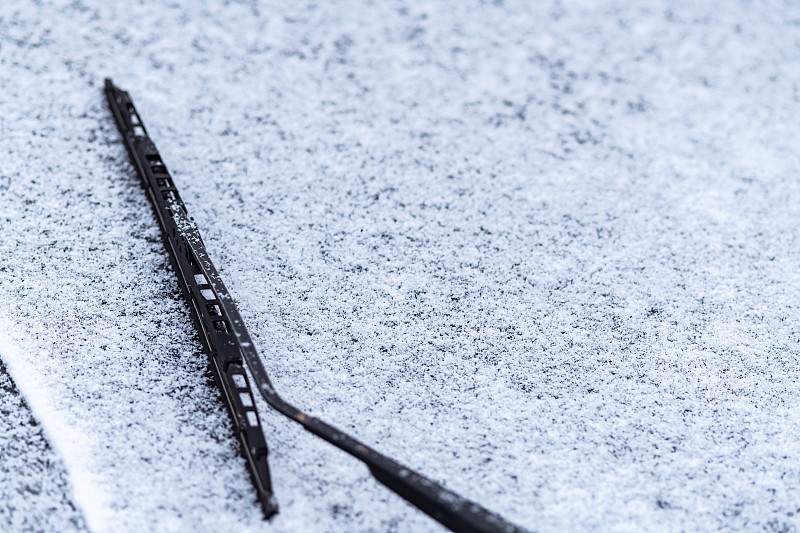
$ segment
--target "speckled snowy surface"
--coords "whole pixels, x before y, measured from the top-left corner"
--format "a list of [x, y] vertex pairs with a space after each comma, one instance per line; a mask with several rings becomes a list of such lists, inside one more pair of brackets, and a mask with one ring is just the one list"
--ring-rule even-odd
[[0, 531], [56, 531], [66, 533], [81, 533], [86, 531], [86, 524], [70, 498], [66, 471], [58, 456], [53, 451], [42, 433], [41, 426], [32, 417], [30, 409], [9, 377], [7, 370], [0, 360], [0, 442], [3, 448], [0, 457]]
[[[41, 1], [5, 0], [0, 8], [0, 355], [16, 385], [0, 385], [0, 407], [21, 421], [34, 414], [41, 426], [0, 425], [1, 483], [0, 531], [185, 531], [442, 531], [438, 525], [374, 482], [362, 466], [274, 414], [263, 415], [280, 515], [263, 523], [219, 396], [211, 381], [149, 208], [102, 97], [102, 78], [109, 76], [131, 94], [250, 329], [275, 385], [289, 400], [528, 529], [539, 531], [794, 531], [800, 528], [800, 134], [800, 8], [787, 2], [542, 2], [333, 3]], [[24, 489], [50, 479], [38, 494]]]

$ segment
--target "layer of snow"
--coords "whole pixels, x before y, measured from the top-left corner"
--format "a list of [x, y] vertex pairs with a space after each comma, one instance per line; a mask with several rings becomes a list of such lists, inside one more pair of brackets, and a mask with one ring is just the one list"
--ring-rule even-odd
[[[0, 440], [3, 449], [0, 458], [0, 531], [57, 531], [67, 533], [86, 531], [86, 524], [79, 510], [75, 509], [65, 466], [49, 444], [38, 421], [46, 421], [45, 426], [52, 432], [49, 441], [68, 442], [68, 435], [56, 433], [61, 429], [58, 418], [47, 416], [54, 412], [45, 394], [36, 394], [38, 389], [33, 381], [25, 387], [33, 393], [26, 400], [21, 397], [4, 364], [0, 361]], [[6, 340], [0, 339], [0, 352], [6, 360], [23, 361]], [[15, 373], [16, 382], [23, 382], [28, 378], [36, 379], [32, 374], [19, 371]], [[36, 405], [36, 420], [31, 410], [31, 404]]]
[[440, 527], [373, 481], [363, 467], [274, 414], [263, 415], [280, 515], [264, 524], [221, 403], [209, 375], [148, 206], [101, 95], [104, 76], [129, 90], [237, 302], [277, 388], [296, 404], [527, 528], [540, 531], [790, 530], [800, 525], [800, 392], [799, 140], [800, 87], [800, 8], [784, 3], [529, 2], [333, 3], [46, 1], [0, 3], [0, 320], [17, 349], [0, 352], [66, 466], [77, 500], [92, 531], [441, 531]]

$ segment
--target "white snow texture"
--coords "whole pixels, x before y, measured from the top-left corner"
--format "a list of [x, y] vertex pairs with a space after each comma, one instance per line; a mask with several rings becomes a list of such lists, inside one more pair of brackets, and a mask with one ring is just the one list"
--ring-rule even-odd
[[[280, 515], [265, 523], [153, 218], [101, 92], [104, 76], [130, 92], [252, 334], [277, 390], [299, 406], [531, 531], [796, 531], [800, 525], [800, 242], [800, 7], [794, 2], [453, 1], [447, 2], [346, 2], [3, 0], [0, 14], [0, 356], [22, 398], [2, 404], [23, 421], [29, 405], [51, 446], [16, 446], [14, 463], [53, 453], [46, 469], [17, 468], [15, 487], [34, 486], [25, 476], [66, 479], [51, 490], [4, 489], [0, 530], [124, 532], [443, 531], [441, 526], [374, 481], [362, 465], [261, 406]], [[0, 432], [0, 451], [25, 438], [21, 422]]]

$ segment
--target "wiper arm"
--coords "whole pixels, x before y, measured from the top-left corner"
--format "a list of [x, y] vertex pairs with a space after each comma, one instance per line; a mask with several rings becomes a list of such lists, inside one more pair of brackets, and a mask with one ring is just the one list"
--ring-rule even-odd
[[156, 213], [162, 230], [162, 235], [204, 348], [211, 360], [211, 368], [233, 422], [266, 517], [274, 515], [277, 509], [272, 490], [267, 459], [267, 448], [243, 363], [247, 365], [257, 389], [269, 406], [301, 425], [307, 430], [363, 462], [378, 481], [453, 531], [481, 533], [498, 532], [521, 533], [525, 530], [506, 521], [501, 517], [443, 487], [422, 475], [383, 455], [342, 431], [303, 412], [281, 398], [272, 385], [266, 370], [233, 300], [208, 255], [196, 225], [192, 221], [169, 173], [154, 144], [148, 135], [128, 93], [114, 86], [110, 79], [105, 79], [105, 93], [127, 150]]

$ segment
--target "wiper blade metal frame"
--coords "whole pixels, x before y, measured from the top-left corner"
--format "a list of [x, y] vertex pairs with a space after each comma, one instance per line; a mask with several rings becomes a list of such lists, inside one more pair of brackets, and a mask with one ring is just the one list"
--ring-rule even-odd
[[256, 387], [268, 405], [285, 416], [302, 425], [305, 429], [363, 462], [378, 481], [453, 531], [473, 533], [507, 532], [520, 533], [526, 531], [506, 521], [501, 517], [462, 497], [392, 459], [383, 455], [342, 431], [303, 412], [283, 399], [275, 390], [270, 381], [267, 372], [232, 298], [208, 255], [198, 230], [187, 210], [154, 144], [148, 135], [128, 93], [116, 87], [110, 79], [105, 79], [105, 94], [131, 160], [151, 201], [161, 227], [164, 241], [205, 350], [211, 358], [212, 370], [234, 424], [265, 515], [268, 519], [278, 511], [273, 495], [267, 461], [267, 448], [243, 363], [247, 365]]

